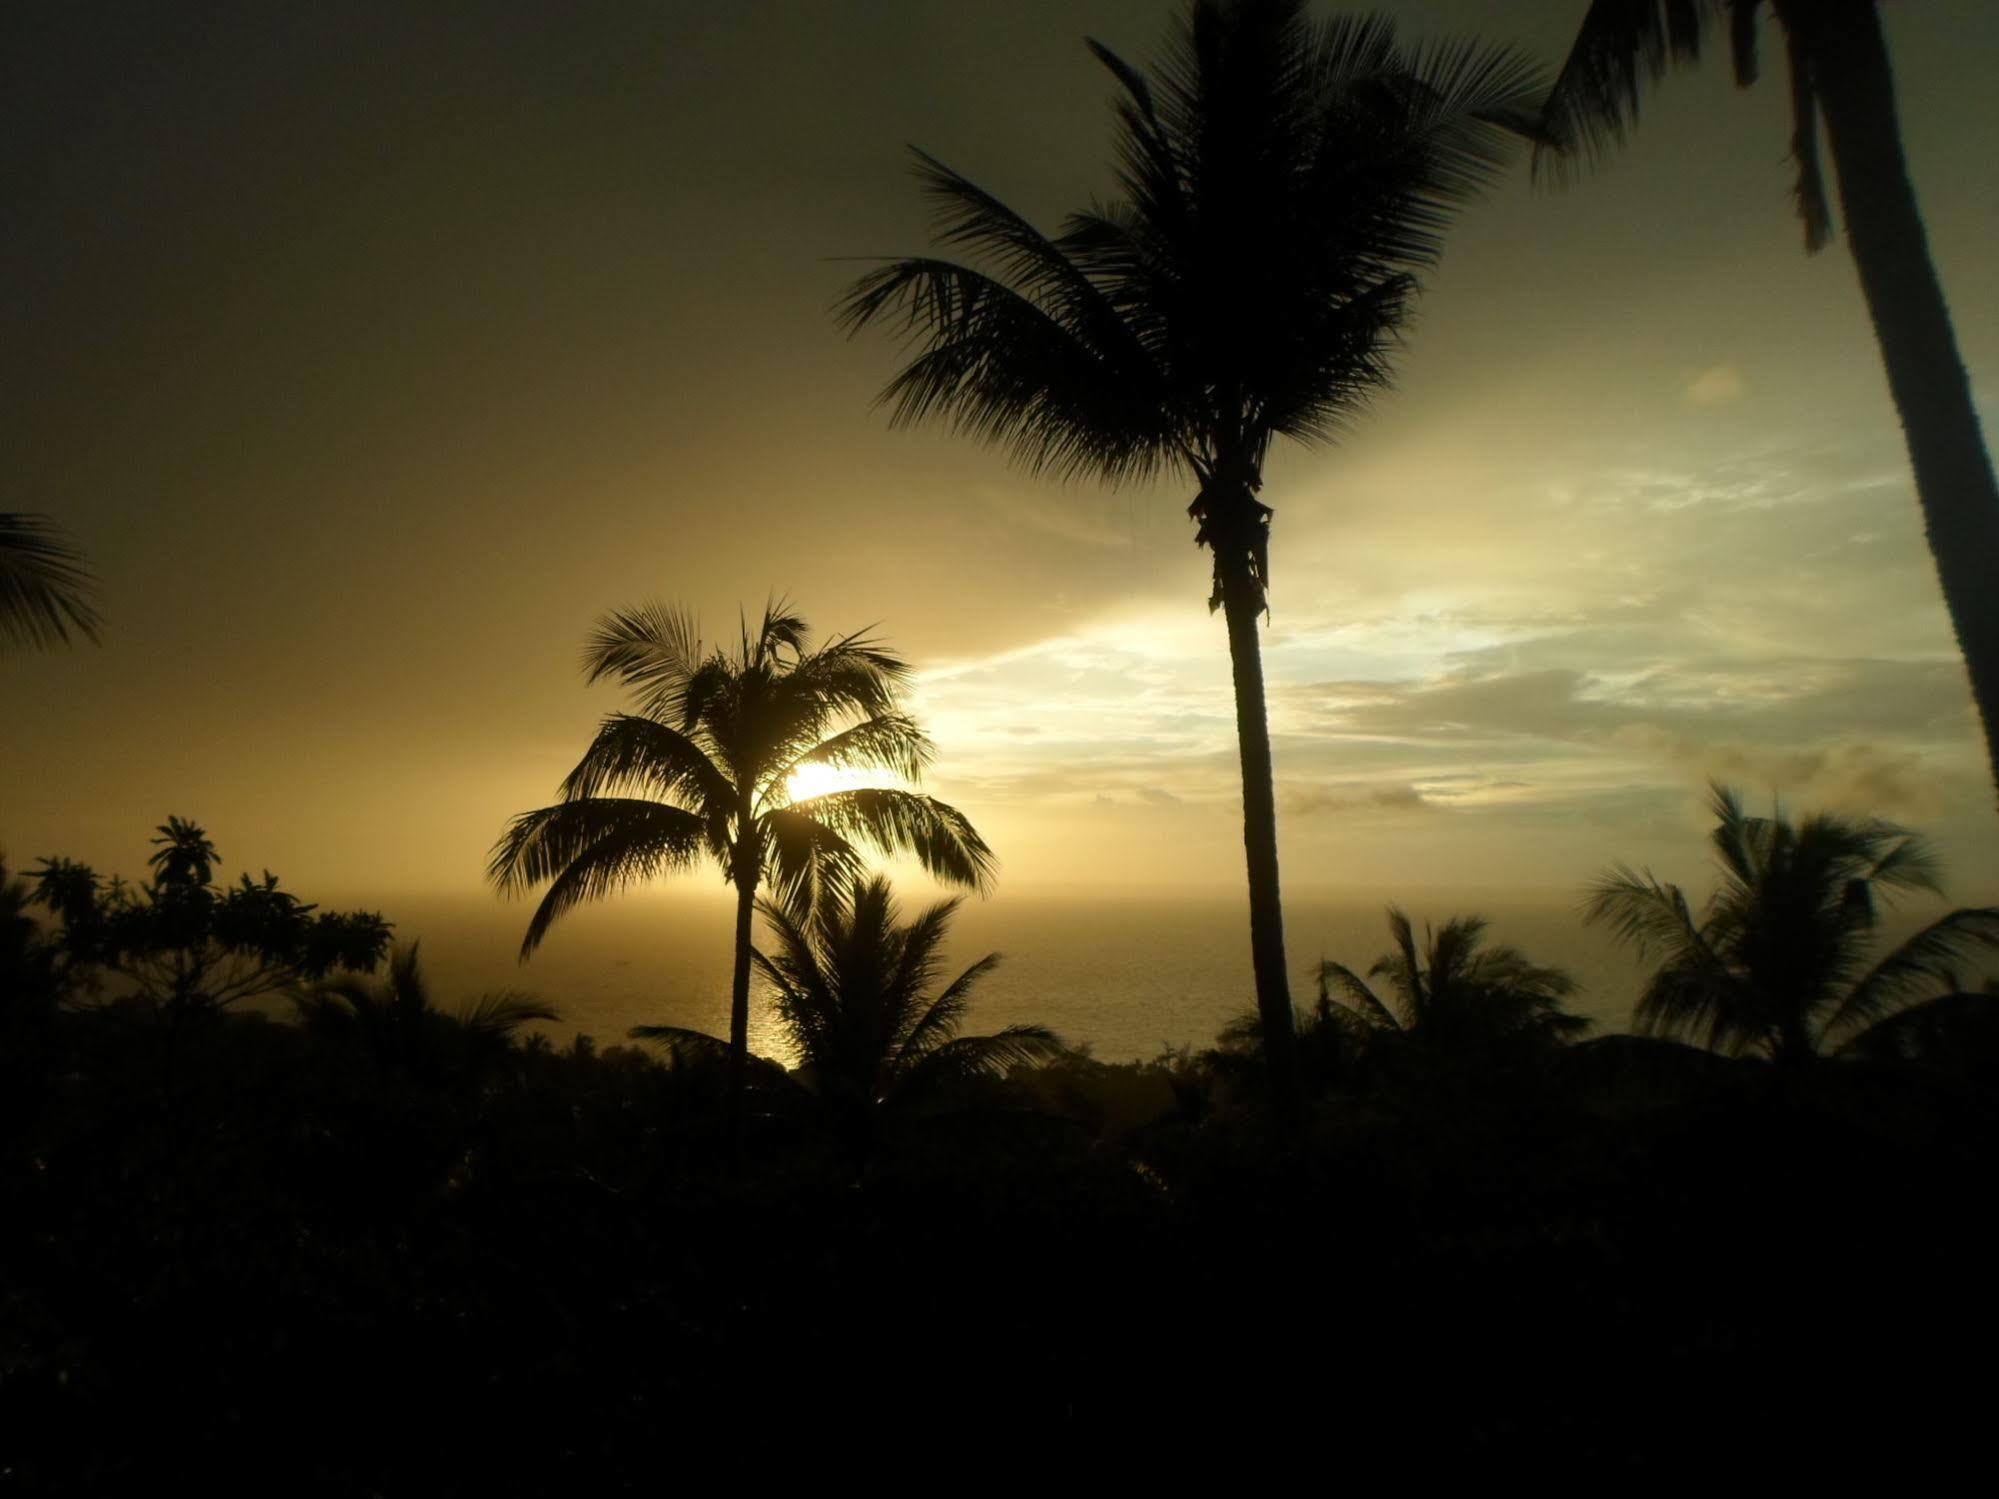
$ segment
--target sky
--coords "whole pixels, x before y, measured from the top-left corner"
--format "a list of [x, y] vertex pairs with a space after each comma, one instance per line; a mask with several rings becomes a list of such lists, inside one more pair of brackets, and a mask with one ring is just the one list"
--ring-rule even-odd
[[[87, 551], [102, 579], [103, 647], [0, 660], [0, 844], [16, 867], [57, 852], [134, 874], [169, 812], [203, 821], [232, 869], [272, 867], [305, 894], [472, 893], [506, 818], [547, 800], [616, 694], [582, 684], [580, 644], [598, 613], [652, 596], [689, 605], [718, 633], [780, 591], [825, 631], [874, 625], [920, 669], [915, 700], [940, 749], [930, 788], [967, 811], [1000, 853], [1004, 890], [1240, 892], [1240, 809], [1225, 642], [1176, 484], [1124, 490], [1036, 481], [941, 431], [893, 431], [871, 401], [897, 364], [887, 337], [842, 338], [828, 312], [862, 256], [920, 251], [929, 233], [903, 148], [918, 143], [1045, 224], [1106, 189], [1110, 81], [1081, 45], [1090, 34], [1141, 64], [1156, 53], [1174, 7], [1151, 0], [868, 0], [864, 3], [49, 4], [0, 16], [0, 437], [8, 508], [52, 513]], [[1267, 662], [1287, 889], [1480, 884], [1571, 893], [1615, 858], [1701, 885], [1702, 784], [1719, 775], [1760, 802], [1882, 814], [1934, 833], [1960, 899], [1999, 898], [1993, 795], [1866, 315], [1843, 241], [1808, 259], [1789, 207], [1782, 77], [1738, 92], [1719, 60], [1652, 93], [1628, 149], [1563, 191], [1517, 167], [1456, 227], [1398, 361], [1398, 383], [1336, 448], [1275, 452], [1263, 496], [1276, 507]], [[1979, 0], [1885, 6], [1913, 175], [1988, 432], [1999, 378], [1999, 113], [1989, 106], [1999, 9]], [[1477, 34], [1557, 64], [1584, 0], [1412, 0], [1387, 6], [1415, 37]]]

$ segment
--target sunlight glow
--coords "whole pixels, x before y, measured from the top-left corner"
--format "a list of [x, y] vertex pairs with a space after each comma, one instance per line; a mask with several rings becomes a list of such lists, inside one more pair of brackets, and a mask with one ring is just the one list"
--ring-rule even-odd
[[838, 791], [889, 784], [892, 779], [879, 770], [850, 767], [838, 767], [820, 764], [808, 764], [793, 771], [787, 779], [786, 789], [789, 800], [795, 802]]

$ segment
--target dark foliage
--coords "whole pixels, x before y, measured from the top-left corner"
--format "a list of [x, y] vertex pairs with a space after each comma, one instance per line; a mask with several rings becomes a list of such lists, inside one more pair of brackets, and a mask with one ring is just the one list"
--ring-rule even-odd
[[69, 643], [73, 633], [95, 643], [103, 622], [93, 602], [96, 581], [83, 558], [48, 517], [32, 513], [0, 512], [0, 653], [19, 646], [43, 648]]
[[34, 901], [60, 923], [53, 943], [66, 988], [126, 992], [178, 1011], [217, 1010], [256, 996], [280, 992], [336, 972], [371, 973], [388, 948], [390, 927], [377, 912], [326, 912], [283, 889], [268, 869], [258, 881], [245, 872], [234, 886], [217, 886], [211, 878], [219, 856], [199, 825], [173, 816], [156, 831], [151, 880], [132, 887], [116, 876], [106, 881], [87, 866], [62, 858], [47, 858], [30, 874]]
[[[700, 1442], [754, 1440], [776, 1420], [801, 1459], [880, 1425], [885, 1398], [912, 1453], [977, 1421], [1052, 1439], [1153, 1444], [1132, 1461], [1192, 1461], [1258, 1416], [1280, 1420], [1274, 1451], [1309, 1459], [1337, 1421], [1341, 1471], [1654, 1476], [1721, 1460], [1777, 1463], [1792, 1476], [1899, 1452], [1916, 1479], [1970, 1426], [1975, 1387], [1948, 1377], [1951, 1350], [1993, 1335], [1983, 1185], [1999, 1157], [1995, 1054], [1793, 1071], [1620, 1037], [1430, 1079], [1394, 1069], [1322, 1088], [1296, 1130], [1277, 1134], [1245, 1082], [1178, 1056], [1114, 1067], [1071, 1055], [993, 1086], [1022, 1110], [950, 1114], [885, 1136], [863, 1174], [781, 1075], [756, 1072], [741, 1162], [720, 1166], [727, 1070], [720, 1058], [514, 1043], [503, 1066], [428, 1071], [394, 1063], [344, 1030], [221, 1013], [177, 1028], [157, 1005], [131, 1001], [65, 1012], [7, 1042], [10, 1101], [0, 1162], [0, 1466], [27, 1492], [124, 1492], [170, 1482], [328, 1493], [576, 1493], [654, 1486]], [[1230, 1309], [1272, 1255], [1290, 1267], [1282, 1336]], [[1795, 1452], [1788, 1434], [1822, 1418], [1827, 1389], [1869, 1389], [1867, 1423]], [[1856, 1291], [1861, 1266], [1893, 1306]]]

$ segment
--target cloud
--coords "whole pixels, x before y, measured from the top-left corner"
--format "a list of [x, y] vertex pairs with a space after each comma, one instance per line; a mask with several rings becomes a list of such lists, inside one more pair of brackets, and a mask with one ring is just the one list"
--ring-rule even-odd
[[1687, 385], [1684, 392], [1686, 399], [1695, 406], [1710, 407], [1730, 403], [1740, 399], [1746, 393], [1747, 383], [1740, 369], [1733, 365], [1723, 364], [1705, 370]]
[[1760, 796], [1779, 797], [1799, 811], [1827, 810], [1921, 823], [1941, 814], [1946, 800], [1936, 766], [1921, 751], [1889, 748], [1849, 741], [1816, 748], [1780, 748], [1736, 742], [1707, 742], [1636, 725], [1619, 735], [1623, 743], [1653, 754], [1701, 780], [1718, 780], [1754, 799]]
[[1136, 794], [1140, 800], [1148, 804], [1158, 806], [1177, 806], [1182, 804], [1182, 798], [1157, 786], [1142, 786], [1137, 789]]
[[1283, 805], [1286, 814], [1304, 816], [1340, 811], [1363, 809], [1397, 812], [1431, 810], [1436, 805], [1415, 786], [1406, 783], [1368, 787], [1329, 785], [1308, 785], [1292, 787], [1286, 794]]

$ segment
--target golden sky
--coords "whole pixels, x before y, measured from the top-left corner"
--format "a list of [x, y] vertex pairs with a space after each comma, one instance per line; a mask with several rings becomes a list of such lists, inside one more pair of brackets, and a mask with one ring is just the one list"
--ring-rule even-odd
[[[505, 818], [546, 800], [614, 696], [582, 687], [575, 660], [595, 614], [650, 595], [689, 603], [719, 628], [778, 589], [828, 630], [878, 624], [922, 669], [919, 702], [941, 747], [934, 788], [970, 812], [1003, 857], [1003, 887], [1240, 889], [1240, 826], [1225, 648], [1180, 492], [1040, 484], [942, 433], [892, 433], [869, 403], [897, 358], [888, 339], [841, 340], [826, 311], [863, 255], [917, 250], [928, 229], [900, 150], [915, 141], [1045, 223], [1104, 189], [1109, 82], [1080, 45], [1085, 32], [1140, 60], [1153, 55], [1172, 7], [1149, 0], [632, 4], [11, 6], [0, 24], [0, 441], [8, 507], [55, 513], [95, 560], [109, 626], [103, 648], [0, 660], [0, 845], [17, 865], [57, 851], [135, 874], [148, 828], [173, 812], [206, 822], [232, 868], [271, 866], [306, 894], [472, 891]], [[1695, 874], [1702, 779], [1916, 822], [1939, 835], [1960, 897], [1999, 895], [1999, 842], [1966, 689], [1924, 547], [1897, 426], [1844, 244], [1808, 260], [1789, 212], [1782, 77], [1738, 93], [1720, 61], [1655, 93], [1629, 149], [1570, 191], [1531, 186], [1524, 163], [1457, 231], [1402, 359], [1400, 384], [1337, 450], [1276, 454], [1264, 494], [1277, 508], [1268, 656], [1287, 887], [1482, 883], [1571, 891], [1614, 856]], [[1999, 370], [1999, 113], [1990, 106], [1999, 6], [1914, 0], [1886, 7], [1913, 172], [1990, 432]], [[1584, 1], [1409, 3], [1387, 7], [1421, 35], [1477, 30], [1557, 62]]]

